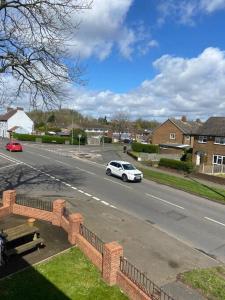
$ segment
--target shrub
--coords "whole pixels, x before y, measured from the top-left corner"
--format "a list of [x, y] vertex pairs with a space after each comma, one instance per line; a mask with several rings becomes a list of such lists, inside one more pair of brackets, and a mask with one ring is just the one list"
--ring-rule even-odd
[[104, 143], [112, 143], [112, 138], [110, 137], [104, 136]]
[[28, 134], [23, 134], [13, 133], [13, 138], [14, 138], [21, 141], [35, 141], [35, 140], [37, 136]]
[[187, 149], [185, 149], [183, 154], [180, 160], [183, 161], [187, 162], [191, 162], [192, 160], [192, 155], [193, 149], [191, 148]]
[[69, 138], [65, 137], [53, 136], [46, 135], [42, 136], [42, 143], [51, 143], [64, 144], [66, 140], [70, 140]]
[[159, 147], [158, 145], [146, 144], [136, 143], [132, 143], [132, 150], [136, 152], [153, 153], [158, 153], [159, 151]]
[[159, 166], [161, 166], [178, 170], [183, 171], [189, 173], [193, 171], [194, 169], [194, 165], [190, 162], [186, 162], [170, 159], [165, 158], [161, 158], [159, 162]]

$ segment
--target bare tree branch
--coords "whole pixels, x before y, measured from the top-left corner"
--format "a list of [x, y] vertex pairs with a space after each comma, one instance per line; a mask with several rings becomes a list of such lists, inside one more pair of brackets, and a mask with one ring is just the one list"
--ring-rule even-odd
[[33, 106], [37, 106], [37, 102], [41, 99], [46, 106], [55, 106], [61, 95], [60, 90], [64, 83], [73, 81], [78, 84], [82, 83], [81, 77], [82, 73], [78, 65], [75, 65], [74, 70], [69, 72], [64, 60], [67, 54], [65, 44], [70, 38], [70, 33], [75, 30], [78, 30], [79, 21], [72, 26], [71, 19], [71, 15], [82, 11], [91, 7], [91, 0], [41, 0], [0, 0], [0, 76], [11, 75], [18, 81], [17, 96], [19, 96], [23, 93], [30, 93], [30, 101]]

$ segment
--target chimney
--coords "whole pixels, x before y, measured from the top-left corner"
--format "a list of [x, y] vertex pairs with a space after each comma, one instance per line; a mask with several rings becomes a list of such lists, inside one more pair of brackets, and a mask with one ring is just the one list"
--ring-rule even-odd
[[22, 110], [23, 112], [24, 109], [20, 107], [17, 107], [17, 110]]
[[187, 122], [187, 118], [184, 114], [181, 118], [182, 123], [183, 122]]
[[11, 111], [12, 110], [14, 109], [10, 107], [7, 107], [7, 112]]

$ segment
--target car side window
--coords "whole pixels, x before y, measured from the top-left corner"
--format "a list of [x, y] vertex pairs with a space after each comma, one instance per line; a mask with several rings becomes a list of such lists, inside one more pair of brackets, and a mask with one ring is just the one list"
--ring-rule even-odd
[[121, 164], [117, 163], [117, 168], [122, 168]]
[[110, 165], [115, 167], [116, 165], [116, 163], [115, 162], [111, 162]]

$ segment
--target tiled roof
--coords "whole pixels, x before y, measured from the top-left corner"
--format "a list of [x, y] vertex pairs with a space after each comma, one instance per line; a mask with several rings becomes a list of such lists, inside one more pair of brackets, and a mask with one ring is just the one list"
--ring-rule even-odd
[[221, 136], [225, 137], [225, 117], [210, 117], [196, 133], [197, 135], [214, 136]]
[[202, 127], [202, 123], [194, 121], [186, 121], [186, 122], [172, 118], [168, 119], [179, 128], [184, 134], [188, 134], [188, 135], [196, 133], [199, 129], [200, 128]]
[[10, 110], [6, 113], [4, 115], [0, 115], [0, 121], [6, 121], [14, 115], [17, 111], [17, 109], [12, 109]]

